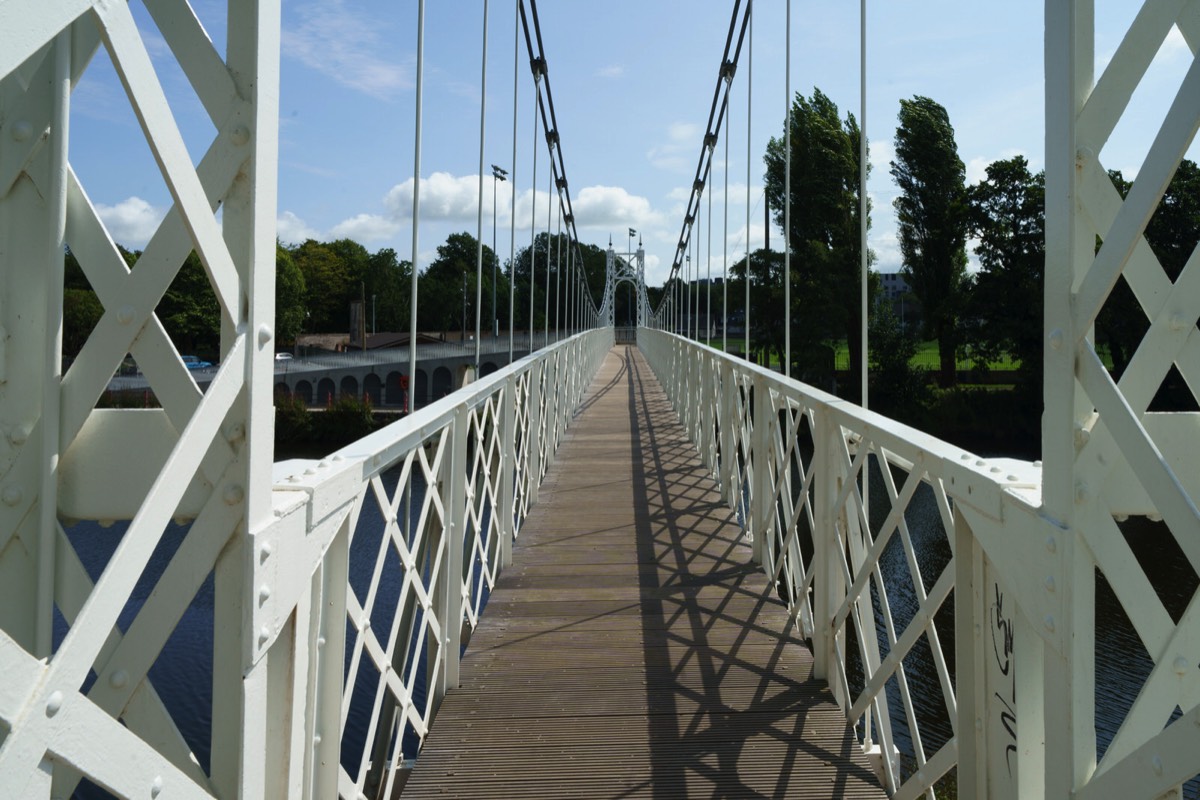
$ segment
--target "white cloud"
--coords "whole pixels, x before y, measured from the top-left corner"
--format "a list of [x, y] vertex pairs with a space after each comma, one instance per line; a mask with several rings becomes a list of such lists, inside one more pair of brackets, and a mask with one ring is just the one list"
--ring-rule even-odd
[[[454, 176], [445, 172], [435, 172], [420, 182], [420, 213], [422, 219], [459, 222], [472, 221], [476, 219], [479, 175]], [[399, 219], [412, 219], [414, 182], [411, 178], [391, 188], [384, 199], [384, 203], [391, 215]], [[485, 207], [490, 211], [491, 191], [485, 191]], [[505, 207], [506, 203], [500, 203], [501, 210]]]
[[402, 225], [399, 220], [389, 217], [364, 213], [360, 213], [335, 225], [331, 232], [334, 238], [348, 238], [363, 244], [373, 244], [389, 240], [401, 231]]
[[378, 98], [389, 98], [413, 86], [409, 68], [384, 58], [395, 45], [380, 34], [378, 21], [370, 21], [358, 11], [347, 8], [344, 0], [324, 0], [305, 4], [298, 9], [299, 25], [285, 27], [282, 33], [282, 52], [346, 86]]
[[700, 153], [703, 142], [703, 132], [697, 124], [683, 122], [672, 122], [667, 127], [667, 140], [650, 148], [646, 155], [651, 164], [657, 168], [669, 171], [688, 173], [693, 170]]
[[166, 210], [152, 205], [139, 197], [133, 196], [112, 206], [97, 203], [95, 207], [97, 213], [113, 240], [128, 248], [139, 249], [143, 248], [152, 236], [165, 216]]
[[573, 202], [577, 226], [593, 229], [603, 229], [629, 227], [637, 229], [658, 226], [665, 222], [663, 215], [653, 209], [648, 199], [628, 193], [623, 187], [590, 186], [583, 188]]
[[284, 211], [276, 220], [276, 236], [282, 242], [288, 244], [296, 244], [301, 243], [308, 239], [321, 239], [320, 232], [310, 226], [291, 211]]
[[611, 79], [623, 77], [625, 73], [625, 68], [621, 65], [614, 64], [603, 67], [596, 73], [598, 77]]

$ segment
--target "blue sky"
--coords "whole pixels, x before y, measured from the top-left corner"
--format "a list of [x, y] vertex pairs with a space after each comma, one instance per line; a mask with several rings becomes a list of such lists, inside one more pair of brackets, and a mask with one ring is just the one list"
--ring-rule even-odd
[[[662, 283], [674, 252], [700, 148], [733, 0], [542, 0], [539, 10], [567, 171], [581, 239], [603, 246], [635, 227], [645, 239], [649, 283]], [[411, 254], [416, 18], [416, 0], [283, 0], [278, 236], [286, 242], [349, 236], [372, 250], [392, 246], [405, 259]], [[1043, 167], [1043, 3], [1026, 0], [992, 3], [938, 0], [868, 1], [867, 133], [872, 147], [874, 223], [870, 238], [883, 271], [900, 268], [891, 205], [896, 190], [888, 171], [899, 99], [922, 93], [947, 106], [970, 182], [980, 179], [988, 162], [1021, 153], [1037, 168]], [[419, 264], [425, 266], [450, 232], [476, 231], [483, 0], [429, 0], [426, 15], [425, 100]], [[102, 51], [75, 92], [71, 160], [118, 242], [133, 248], [144, 245], [170, 200], [107, 57]], [[517, 247], [530, 238], [531, 82], [523, 40], [520, 47], [516, 169], [512, 169], [514, 0], [492, 0], [488, 58], [483, 240], [491, 244], [493, 162], [513, 172], [517, 194]], [[793, 1], [791, 90], [809, 93], [818, 86], [845, 111], [859, 112], [859, 4]], [[763, 243], [762, 152], [768, 137], [781, 134], [784, 111], [784, 0], [758, 0], [755, 14], [749, 186], [751, 246]], [[1102, 162], [1133, 177], [1191, 59], [1181, 36], [1172, 33], [1134, 100], [1135, 110], [1101, 154]], [[745, 50], [731, 96], [728, 262], [746, 249], [748, 56]], [[194, 159], [201, 155], [214, 131], [145, 13], [138, 13], [150, 51]], [[1098, 65], [1106, 64], [1136, 10], [1132, 2], [1096, 0]], [[713, 182], [712, 270], [721, 274], [724, 164], [719, 159]], [[219, 48], [226, 37], [222, 3], [194, 0], [195, 10]], [[499, 185], [497, 248], [504, 259], [509, 252], [509, 183]], [[539, 155], [537, 226], [545, 229], [547, 160], [543, 145]], [[701, 220], [701, 264], [709, 260], [709, 222]]]

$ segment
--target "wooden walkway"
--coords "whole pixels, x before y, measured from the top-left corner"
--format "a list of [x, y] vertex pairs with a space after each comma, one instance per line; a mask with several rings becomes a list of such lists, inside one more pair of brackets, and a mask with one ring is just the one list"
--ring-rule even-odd
[[885, 796], [823, 683], [811, 679], [811, 657], [760, 571], [647, 364], [635, 348], [621, 346], [610, 352], [541, 490], [540, 501], [521, 530], [512, 567], [503, 574], [463, 659], [461, 687], [448, 694], [402, 797], [587, 798], [881, 797]]

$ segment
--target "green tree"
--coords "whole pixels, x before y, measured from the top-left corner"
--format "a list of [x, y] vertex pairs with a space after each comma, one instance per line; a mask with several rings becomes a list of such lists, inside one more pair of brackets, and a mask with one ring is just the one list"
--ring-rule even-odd
[[894, 200], [905, 278], [922, 305], [926, 334], [938, 342], [940, 363], [940, 380], [945, 387], [954, 384], [959, 321], [965, 302], [966, 270], [966, 211], [965, 168], [958, 154], [952, 125], [944, 107], [927, 97], [916, 96], [910, 100], [902, 100], [895, 140], [896, 159], [891, 162], [891, 172], [902, 193]]
[[[437, 248], [437, 257], [422, 274], [419, 281], [418, 324], [422, 330], [461, 331], [464, 327], [470, 334], [474, 331], [476, 299], [475, 281], [478, 262], [478, 242], [470, 233], [460, 232], [449, 235], [444, 243]], [[491, 266], [495, 257], [490, 248], [484, 246], [484, 278], [489, 288], [484, 301], [490, 304], [490, 280]]]
[[[565, 329], [568, 324], [566, 304], [566, 287], [573, 268], [582, 258], [582, 272], [594, 302], [598, 308], [602, 300], [606, 276], [606, 251], [594, 245], [579, 244], [575, 259], [571, 258], [568, 251], [570, 240], [566, 235], [539, 233], [535, 238], [533, 247], [522, 248], [517, 251], [514, 263], [509, 264], [509, 278], [514, 288], [514, 317], [516, 330], [528, 329], [529, 323], [531, 253], [536, 253], [533, 320], [534, 330], [542, 330], [545, 324], [546, 294], [546, 253], [549, 248], [550, 260], [550, 327], [554, 328], [556, 295], [558, 291], [557, 278], [560, 260], [562, 273], [560, 325]], [[616, 300], [617, 321], [630, 318], [631, 308], [628, 288], [623, 286], [618, 290]]]
[[277, 338], [280, 344], [291, 343], [301, 333], [305, 319], [306, 307], [306, 294], [304, 278], [302, 273], [287, 249], [277, 241], [275, 287], [275, 326]]
[[384, 248], [371, 255], [368, 261], [366, 274], [362, 279], [368, 305], [368, 312], [372, 317], [378, 331], [407, 332], [409, 327], [409, 312], [411, 293], [411, 262], [400, 260], [392, 248]]
[[156, 313], [177, 349], [182, 353], [198, 353], [215, 361], [220, 349], [221, 310], [207, 274], [197, 254], [193, 251], [188, 255], [175, 278], [157, 306]]
[[1044, 173], [1031, 174], [1024, 156], [1009, 158], [988, 165], [985, 179], [969, 189], [969, 234], [979, 242], [975, 249], [982, 268], [973, 281], [968, 315], [975, 327], [971, 337], [982, 358], [993, 359], [1006, 352], [1019, 362], [1018, 384], [1027, 392], [1040, 397], [1043, 356], [1042, 334], [1045, 218], [1045, 188]]
[[306, 289], [308, 320], [307, 332], [346, 332], [349, 327], [349, 302], [352, 290], [356, 297], [359, 287], [354, 281], [348, 265], [338, 250], [328, 244], [310, 239], [292, 249], [291, 254], [293, 259], [303, 276]]
[[[851, 355], [850, 382], [844, 391], [848, 397], [858, 397], [861, 354], [860, 290], [861, 282], [860, 208], [860, 130], [853, 113], [841, 118], [837, 105], [817, 88], [810, 99], [798, 93], [793, 103], [791, 120], [792, 173], [791, 192], [792, 214], [788, 242], [793, 254], [791, 268], [793, 374], [823, 380], [831, 372], [830, 341], [845, 338]], [[768, 142], [765, 179], [766, 195], [781, 228], [784, 222], [786, 137]], [[775, 302], [774, 310], [752, 311], [751, 324], [755, 325], [779, 318], [783, 302]], [[766, 336], [782, 340], [782, 325]], [[782, 277], [774, 282], [782, 290]], [[731, 311], [736, 308], [731, 294]]]

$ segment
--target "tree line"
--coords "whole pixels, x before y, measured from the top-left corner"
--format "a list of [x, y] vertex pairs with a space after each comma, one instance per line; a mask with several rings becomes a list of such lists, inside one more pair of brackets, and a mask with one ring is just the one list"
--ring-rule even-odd
[[[1012, 392], [1027, 405], [1041, 397], [1045, 210], [1045, 173], [1032, 171], [1022, 155], [990, 163], [982, 180], [969, 186], [947, 110], [928, 96], [901, 100], [890, 172], [900, 192], [894, 203], [904, 278], [921, 309], [920, 331], [902, 330], [887, 304], [874, 302], [880, 288], [877, 273], [869, 274], [872, 395], [899, 410], [929, 402], [923, 378], [908, 365], [920, 339], [935, 342], [938, 352], [937, 384], [944, 391], [957, 385], [961, 357], [981, 366], [1005, 357], [1013, 363]], [[860, 398], [860, 247], [859, 224], [860, 130], [853, 113], [842, 114], [831, 99], [816, 88], [810, 98], [798, 93], [791, 108], [791, 224], [786, 237], [791, 253], [791, 308], [792, 375], [822, 386], [831, 380], [833, 347], [846, 342], [852, 363], [836, 389], [846, 398]], [[1200, 237], [1200, 167], [1186, 159], [1177, 171], [1144, 235], [1172, 281], [1178, 276]], [[750, 258], [752, 348], [783, 361], [783, 253], [759, 251]], [[1123, 277], [1096, 322], [1097, 343], [1109, 353], [1115, 372], [1123, 371], [1149, 324]], [[784, 227], [786, 135], [770, 139], [764, 159], [766, 199], [780, 228]], [[1132, 185], [1115, 170], [1109, 176], [1123, 197]], [[731, 269], [736, 281], [746, 280], [745, 258]], [[741, 308], [739, 290], [730, 286], [730, 310]], [[978, 261], [978, 271], [968, 272], [968, 245]]]
[[[357, 242], [344, 238], [327, 241], [310, 239], [298, 244], [277, 243], [275, 263], [276, 334], [281, 348], [289, 347], [302, 334], [349, 332], [352, 303], [365, 300], [366, 330], [406, 333], [409, 329], [412, 265], [389, 247], [371, 252]], [[593, 301], [599, 304], [604, 291], [606, 252], [595, 245], [579, 244], [574, 258], [569, 257], [569, 237], [541, 232], [502, 267], [491, 247], [483, 246], [481, 327], [487, 336], [492, 330], [494, 268], [496, 317], [502, 336], [509, 328], [509, 296], [513, 291], [513, 325], [517, 330], [542, 329], [548, 324], [551, 329], [565, 329], [572, 323], [572, 309], [567, 308], [567, 286], [577, 261]], [[437, 249], [437, 256], [418, 276], [417, 328], [424, 333], [458, 332], [464, 327], [473, 334], [475, 323], [478, 242], [471, 234], [453, 232]], [[221, 310], [199, 257], [191, 252], [156, 308], [156, 314], [179, 351], [215, 360], [220, 350]], [[77, 354], [105, 311], [74, 254], [66, 252], [63, 353], [70, 358]], [[632, 317], [630, 297], [617, 293], [617, 320]], [[129, 269], [136, 270], [140, 252], [117, 246]], [[530, 296], [531, 281], [533, 286], [532, 319]]]

